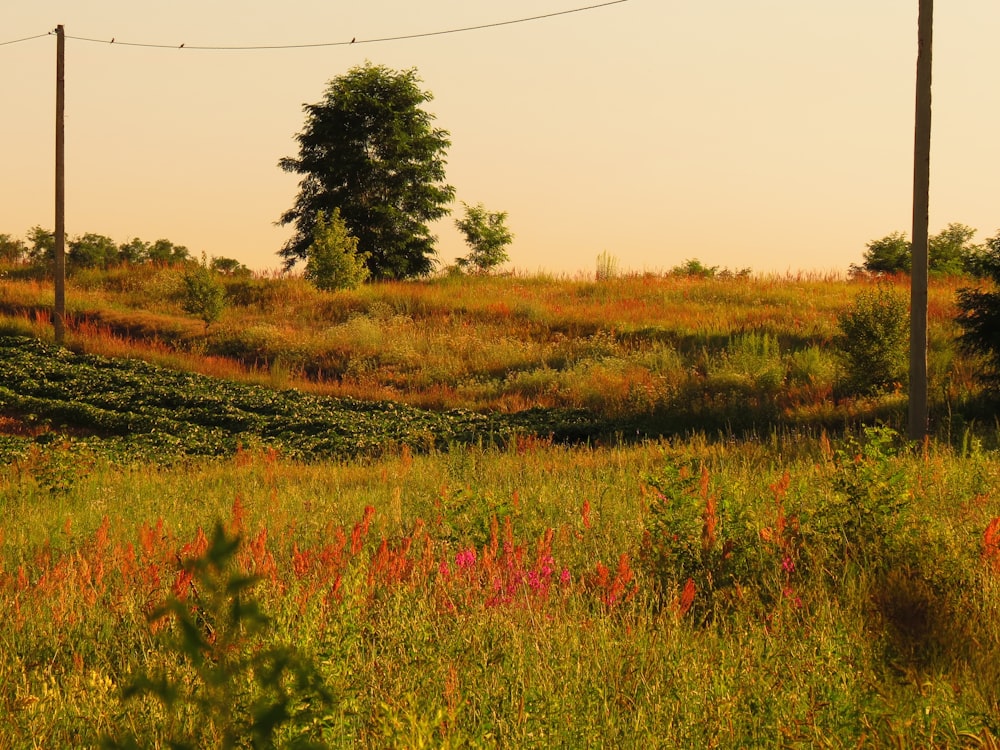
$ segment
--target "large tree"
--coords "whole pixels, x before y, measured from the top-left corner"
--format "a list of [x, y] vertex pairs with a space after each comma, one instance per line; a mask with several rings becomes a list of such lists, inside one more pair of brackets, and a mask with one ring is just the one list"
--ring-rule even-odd
[[280, 160], [282, 170], [303, 175], [295, 205], [281, 216], [280, 225], [295, 224], [295, 234], [280, 252], [287, 268], [307, 257], [315, 223], [320, 210], [331, 216], [337, 208], [350, 234], [358, 239], [358, 253], [367, 256], [367, 266], [373, 279], [397, 279], [423, 275], [431, 271], [435, 239], [430, 233], [427, 223], [448, 214], [447, 205], [454, 199], [454, 188], [445, 183], [445, 152], [450, 143], [448, 131], [432, 127], [433, 117], [421, 107], [433, 97], [421, 89], [416, 70], [397, 71], [367, 62], [330, 81], [321, 103], [305, 105], [306, 119], [304, 130], [297, 136], [300, 155]]

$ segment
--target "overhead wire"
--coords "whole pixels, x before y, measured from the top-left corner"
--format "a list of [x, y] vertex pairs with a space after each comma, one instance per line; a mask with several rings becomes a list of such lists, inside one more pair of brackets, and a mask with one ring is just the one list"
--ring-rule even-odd
[[[454, 34], [531, 22], [566, 15], [588, 11], [628, 2], [628, 0], [609, 0], [601, 3], [522, 18], [463, 27], [402, 35], [361, 39], [353, 38], [347, 41], [292, 44], [227, 46], [217, 45], [162, 44], [119, 41], [114, 37], [106, 39], [65, 35], [68, 40], [133, 47], [165, 49], [180, 49], [210, 51], [254, 51], [317, 48], [391, 42]], [[52, 31], [46, 33], [6, 42], [0, 42], [0, 46], [27, 41], [56, 33]]]
[[0, 46], [11, 45], [36, 39], [47, 36], [52, 32], [48, 32], [39, 34], [32, 36], [1, 42], [0, 41]]

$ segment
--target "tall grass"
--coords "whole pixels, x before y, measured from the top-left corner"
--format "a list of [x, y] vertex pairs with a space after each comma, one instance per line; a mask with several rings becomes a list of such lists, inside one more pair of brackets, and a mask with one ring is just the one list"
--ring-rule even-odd
[[[70, 279], [70, 345], [77, 349], [116, 356], [139, 356], [182, 369], [334, 395], [395, 400], [430, 408], [466, 408], [517, 411], [533, 407], [583, 407], [615, 419], [647, 421], [693, 429], [761, 428], [773, 424], [838, 424], [863, 415], [902, 419], [892, 394], [868, 398], [838, 387], [844, 376], [832, 345], [839, 315], [871, 281], [804, 275], [709, 279], [670, 275], [621, 275], [596, 281], [524, 276], [443, 278], [417, 282], [371, 284], [350, 292], [321, 293], [297, 277], [226, 278], [230, 306], [209, 330], [179, 312], [179, 268], [123, 268]], [[934, 279], [930, 292], [931, 382], [932, 414], [942, 420], [962, 411], [978, 394], [974, 363], [954, 348], [954, 292], [960, 280]], [[49, 294], [39, 283], [1, 280], [0, 310], [8, 327], [45, 335]], [[902, 289], [905, 278], [880, 281]]]
[[[0, 738], [10, 747], [94, 745], [99, 737], [134, 737], [145, 746], [197, 735], [207, 726], [197, 703], [181, 703], [172, 714], [150, 697], [124, 700], [122, 690], [142, 674], [159, 670], [197, 697], [191, 663], [170, 649], [176, 625], [146, 617], [173, 595], [196, 614], [208, 605], [181, 563], [206, 552], [215, 518], [244, 540], [236, 556], [238, 570], [260, 577], [252, 596], [272, 622], [265, 641], [233, 641], [248, 659], [260, 648], [293, 647], [316, 668], [332, 701], [310, 718], [283, 723], [278, 744], [308, 738], [328, 747], [776, 746], [989, 746], [1000, 734], [1000, 652], [997, 457], [972, 445], [963, 453], [933, 443], [912, 450], [884, 429], [838, 439], [790, 435], [736, 444], [694, 438], [615, 448], [565, 448], [534, 440], [514, 441], [506, 450], [472, 448], [412, 457], [407, 451], [375, 462], [300, 465], [263, 452], [170, 467], [112, 465], [95, 455], [86, 473], [73, 471], [56, 483], [58, 452], [28, 457], [0, 471], [0, 702]], [[249, 674], [231, 692], [231, 716], [251, 710], [264, 684]]]

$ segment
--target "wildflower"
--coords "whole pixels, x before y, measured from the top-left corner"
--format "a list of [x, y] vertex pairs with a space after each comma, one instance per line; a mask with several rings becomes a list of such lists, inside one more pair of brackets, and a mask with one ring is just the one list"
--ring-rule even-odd
[[782, 568], [785, 573], [790, 573], [795, 570], [795, 566], [794, 562], [790, 556], [785, 556], [782, 561]]
[[571, 581], [571, 575], [568, 568], [563, 568], [560, 575], [560, 582], [565, 585], [568, 585]]
[[446, 560], [442, 560], [439, 565], [438, 571], [439, 575], [446, 579], [450, 577], [451, 573], [450, 568]]
[[550, 554], [542, 558], [539, 569], [540, 574], [545, 577], [550, 577], [553, 571], [554, 559]]
[[458, 552], [456, 556], [456, 565], [461, 569], [471, 568], [475, 566], [477, 558], [476, 553], [474, 548], [471, 547], [463, 551]]

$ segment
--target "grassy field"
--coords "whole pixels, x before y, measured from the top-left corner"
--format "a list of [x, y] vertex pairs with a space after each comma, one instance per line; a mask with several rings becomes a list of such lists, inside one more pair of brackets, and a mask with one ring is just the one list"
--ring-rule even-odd
[[977, 366], [954, 346], [954, 281], [936, 281], [931, 291], [933, 438], [914, 446], [899, 436], [906, 396], [895, 390], [864, 396], [847, 390], [833, 346], [837, 316], [869, 282], [811, 278], [721, 279], [639, 276], [597, 282], [546, 278], [473, 278], [376, 285], [337, 295], [322, 295], [295, 279], [228, 279], [229, 310], [209, 329], [179, 313], [176, 269], [121, 269], [71, 280], [70, 352], [50, 348], [45, 284], [0, 279], [0, 351], [5, 374], [0, 403], [0, 747], [124, 746], [517, 747], [997, 747], [1000, 737], [1000, 477], [995, 420], [973, 376]]

